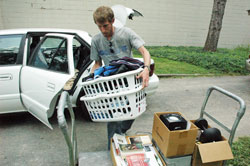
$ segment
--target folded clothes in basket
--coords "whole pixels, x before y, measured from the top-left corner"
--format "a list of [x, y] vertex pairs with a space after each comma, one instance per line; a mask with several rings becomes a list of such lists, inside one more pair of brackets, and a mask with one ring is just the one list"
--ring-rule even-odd
[[128, 71], [135, 70], [141, 67], [143, 67], [144, 63], [139, 60], [132, 58], [128, 57], [124, 57], [122, 58], [118, 58], [120, 59], [110, 61], [110, 65], [109, 66], [105, 66], [98, 68], [94, 71], [94, 74], [90, 74], [90, 75], [84, 78], [83, 77], [83, 82], [87, 81], [91, 81], [92, 80], [100, 77], [113, 75], [126, 72]]
[[120, 59], [110, 61], [110, 65], [108, 66], [101, 67], [95, 70], [94, 73], [94, 79], [103, 76], [109, 76], [115, 74], [116, 74], [133, 70], [135, 70], [143, 66], [145, 64], [139, 60], [132, 58], [128, 57], [124, 57], [122, 58], [118, 58]]
[[102, 67], [101, 67], [95, 70], [94, 73], [94, 79], [104, 76], [109, 76], [111, 75], [118, 70], [119, 67], [117, 66], [104, 66]]
[[95, 70], [94, 73], [89, 74], [88, 76], [83, 78], [82, 80], [83, 82], [88, 81], [90, 81], [97, 78], [104, 76], [108, 76], [117, 74], [122, 73], [130, 70], [125, 66], [123, 65], [119, 66], [107, 66], [101, 67]]
[[139, 68], [144, 66], [144, 63], [137, 59], [132, 58], [128, 57], [124, 57], [122, 58], [118, 58], [120, 59], [110, 61], [110, 64], [109, 65], [115, 66], [126, 65], [126, 67], [130, 70], [135, 70]]

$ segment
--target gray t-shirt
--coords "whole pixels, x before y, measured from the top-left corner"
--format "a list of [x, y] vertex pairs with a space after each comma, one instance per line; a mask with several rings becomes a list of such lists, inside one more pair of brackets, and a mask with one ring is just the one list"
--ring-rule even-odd
[[135, 32], [130, 29], [126, 27], [118, 28], [115, 27], [115, 31], [110, 41], [100, 33], [96, 35], [92, 38], [91, 47], [91, 54], [90, 56], [91, 60], [99, 61], [101, 59], [103, 60], [105, 65], [109, 65], [109, 61], [113, 60], [127, 56], [132, 58], [132, 48], [138, 49], [139, 48], [145, 44], [145, 43]]

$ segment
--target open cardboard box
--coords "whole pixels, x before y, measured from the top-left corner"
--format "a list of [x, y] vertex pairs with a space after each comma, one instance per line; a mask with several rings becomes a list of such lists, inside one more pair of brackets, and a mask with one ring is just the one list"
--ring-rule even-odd
[[[181, 113], [177, 112], [157, 112], [155, 113], [154, 114], [154, 119], [152, 133], [152, 137], [153, 139], [159, 147], [161, 151], [165, 157], [174, 157], [188, 155], [193, 154], [197, 135], [198, 131], [198, 129], [192, 122], [187, 120]], [[184, 130], [180, 130], [170, 131], [160, 119], [160, 115], [165, 114], [172, 114], [170, 113], [175, 113], [180, 115], [189, 123], [190, 127], [189, 129]]]
[[[117, 155], [114, 145], [113, 141], [112, 140], [111, 138], [110, 151], [110, 155], [112, 160], [113, 166], [123, 166], [121, 161], [121, 157]], [[159, 153], [155, 147], [153, 146], [154, 149], [157, 155], [161, 161], [163, 165], [163, 166], [167, 166], [166, 165], [164, 161]]]
[[[233, 159], [233, 156], [230, 145], [229, 146], [228, 140], [224, 137], [222, 135], [222, 141], [220, 141], [209, 143], [196, 143], [195, 148], [193, 155], [192, 166], [222, 166], [224, 160], [228, 160]], [[209, 129], [211, 126], [208, 125]], [[191, 121], [194, 122], [194, 120]]]
[[111, 139], [110, 148], [110, 155], [112, 160], [113, 166], [121, 166], [120, 158], [119, 157], [116, 153], [112, 140]]

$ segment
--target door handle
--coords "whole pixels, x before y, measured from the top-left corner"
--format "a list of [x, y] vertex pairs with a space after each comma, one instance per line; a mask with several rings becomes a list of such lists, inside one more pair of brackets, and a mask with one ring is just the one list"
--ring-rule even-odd
[[0, 76], [0, 80], [3, 81], [12, 80], [12, 74], [1, 74]]
[[53, 83], [48, 82], [47, 85], [47, 90], [51, 91], [52, 92], [56, 91], [55, 90], [55, 84]]

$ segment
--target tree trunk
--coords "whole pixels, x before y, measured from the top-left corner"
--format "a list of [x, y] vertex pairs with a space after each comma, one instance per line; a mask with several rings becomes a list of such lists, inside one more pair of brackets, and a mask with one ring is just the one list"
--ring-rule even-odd
[[211, 19], [210, 22], [209, 29], [207, 37], [204, 48], [202, 49], [205, 51], [210, 51], [215, 52], [217, 48], [219, 37], [222, 26], [222, 22], [224, 13], [227, 0], [214, 0], [213, 8], [212, 13]]

